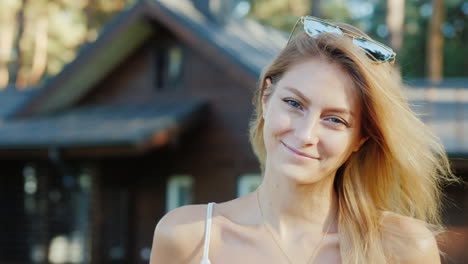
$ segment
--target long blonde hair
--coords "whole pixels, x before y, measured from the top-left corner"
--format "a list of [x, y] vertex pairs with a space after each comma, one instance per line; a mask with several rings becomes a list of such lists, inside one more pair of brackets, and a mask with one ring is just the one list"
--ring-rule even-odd
[[[456, 181], [444, 149], [439, 140], [411, 109], [407, 99], [402, 92], [403, 87], [399, 73], [387, 63], [379, 64], [369, 59], [360, 48], [353, 45], [350, 38], [323, 34], [316, 38], [311, 38], [302, 32], [291, 39], [287, 45], [261, 75], [255, 97], [253, 101], [256, 111], [250, 126], [250, 138], [254, 151], [260, 162], [263, 172], [267, 155], [263, 139], [263, 131], [264, 123], [261, 103], [264, 92], [266, 78], [271, 78], [274, 85], [291, 66], [307, 58], [320, 57], [343, 68], [352, 79], [359, 94], [362, 116], [362, 135], [369, 137], [358, 152], [353, 153], [337, 172], [334, 185], [338, 197], [339, 215], [340, 248], [343, 263], [388, 263], [389, 255], [383, 244], [382, 234], [384, 231], [380, 222], [381, 212], [388, 211], [418, 219], [432, 226], [442, 227], [441, 223], [440, 208], [442, 195], [441, 188], [445, 182]], [[361, 35], [366, 35], [350, 25], [340, 23], [340, 25]]]

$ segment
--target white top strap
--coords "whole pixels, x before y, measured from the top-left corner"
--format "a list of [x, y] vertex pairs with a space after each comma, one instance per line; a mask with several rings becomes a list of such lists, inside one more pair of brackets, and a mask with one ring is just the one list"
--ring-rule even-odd
[[212, 216], [213, 204], [214, 206], [215, 202], [209, 202], [207, 208], [206, 224], [205, 229], [205, 241], [204, 248], [203, 257], [200, 264], [211, 264], [211, 263], [208, 257], [209, 251], [210, 238], [211, 228]]

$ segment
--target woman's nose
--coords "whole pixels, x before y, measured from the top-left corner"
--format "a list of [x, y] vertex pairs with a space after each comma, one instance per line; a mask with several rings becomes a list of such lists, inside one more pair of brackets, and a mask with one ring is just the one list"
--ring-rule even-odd
[[296, 126], [295, 131], [295, 135], [297, 139], [302, 146], [313, 145], [317, 144], [319, 142], [319, 138], [318, 134], [319, 134], [320, 117], [316, 116], [312, 116], [298, 120]]

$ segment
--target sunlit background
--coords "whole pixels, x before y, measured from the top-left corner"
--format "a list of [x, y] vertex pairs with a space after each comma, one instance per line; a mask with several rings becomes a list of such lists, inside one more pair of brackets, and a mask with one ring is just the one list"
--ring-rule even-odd
[[[356, 0], [332, 0], [328, 1], [312, 0], [230, 0], [221, 2], [220, 16], [247, 17], [287, 32], [291, 30], [298, 16], [309, 14], [333, 20], [351, 23], [378, 40], [391, 45], [398, 53], [398, 61], [406, 78], [422, 77], [459, 77], [468, 76], [468, 2], [461, 0], [391, 0], [387, 1], [377, 0], [366, 1]], [[35, 86], [43, 80], [60, 72], [63, 66], [75, 58], [81, 47], [95, 40], [103, 26], [117, 13], [133, 4], [137, 0], [2, 0], [0, 4], [0, 87], [5, 87], [9, 84], [14, 84], [20, 89]], [[431, 47], [431, 42], [441, 42], [440, 47]], [[431, 64], [436, 69], [431, 71]]]
[[[248, 143], [248, 121], [252, 113], [251, 96], [261, 70], [283, 46], [298, 17], [308, 14], [355, 25], [373, 38], [390, 46], [397, 52], [396, 67], [401, 71], [413, 108], [441, 139], [458, 175], [468, 180], [468, 1], [457, 0], [217, 0], [0, 0], [0, 163], [3, 169], [0, 179], [0, 263], [148, 263], [153, 230], [157, 222], [166, 212], [183, 205], [226, 201], [254, 191], [261, 180], [258, 165]], [[462, 186], [447, 186], [444, 219], [451, 232], [446, 244], [440, 246], [448, 254], [445, 263], [468, 263], [468, 190]]]

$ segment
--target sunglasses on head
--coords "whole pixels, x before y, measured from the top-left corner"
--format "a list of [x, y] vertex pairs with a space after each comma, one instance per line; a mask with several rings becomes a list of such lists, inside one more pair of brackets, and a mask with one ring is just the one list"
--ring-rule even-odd
[[389, 47], [381, 43], [357, 34], [347, 29], [334, 24], [319, 18], [314, 17], [310, 16], [304, 16], [299, 18], [294, 27], [288, 40], [288, 44], [298, 23], [301, 22], [304, 26], [304, 30], [306, 34], [314, 38], [323, 33], [329, 33], [336, 34], [340, 36], [346, 35], [352, 38], [353, 44], [364, 50], [368, 56], [373, 60], [380, 63], [384, 63], [388, 61], [392, 66], [394, 62], [396, 57], [395, 52]]

